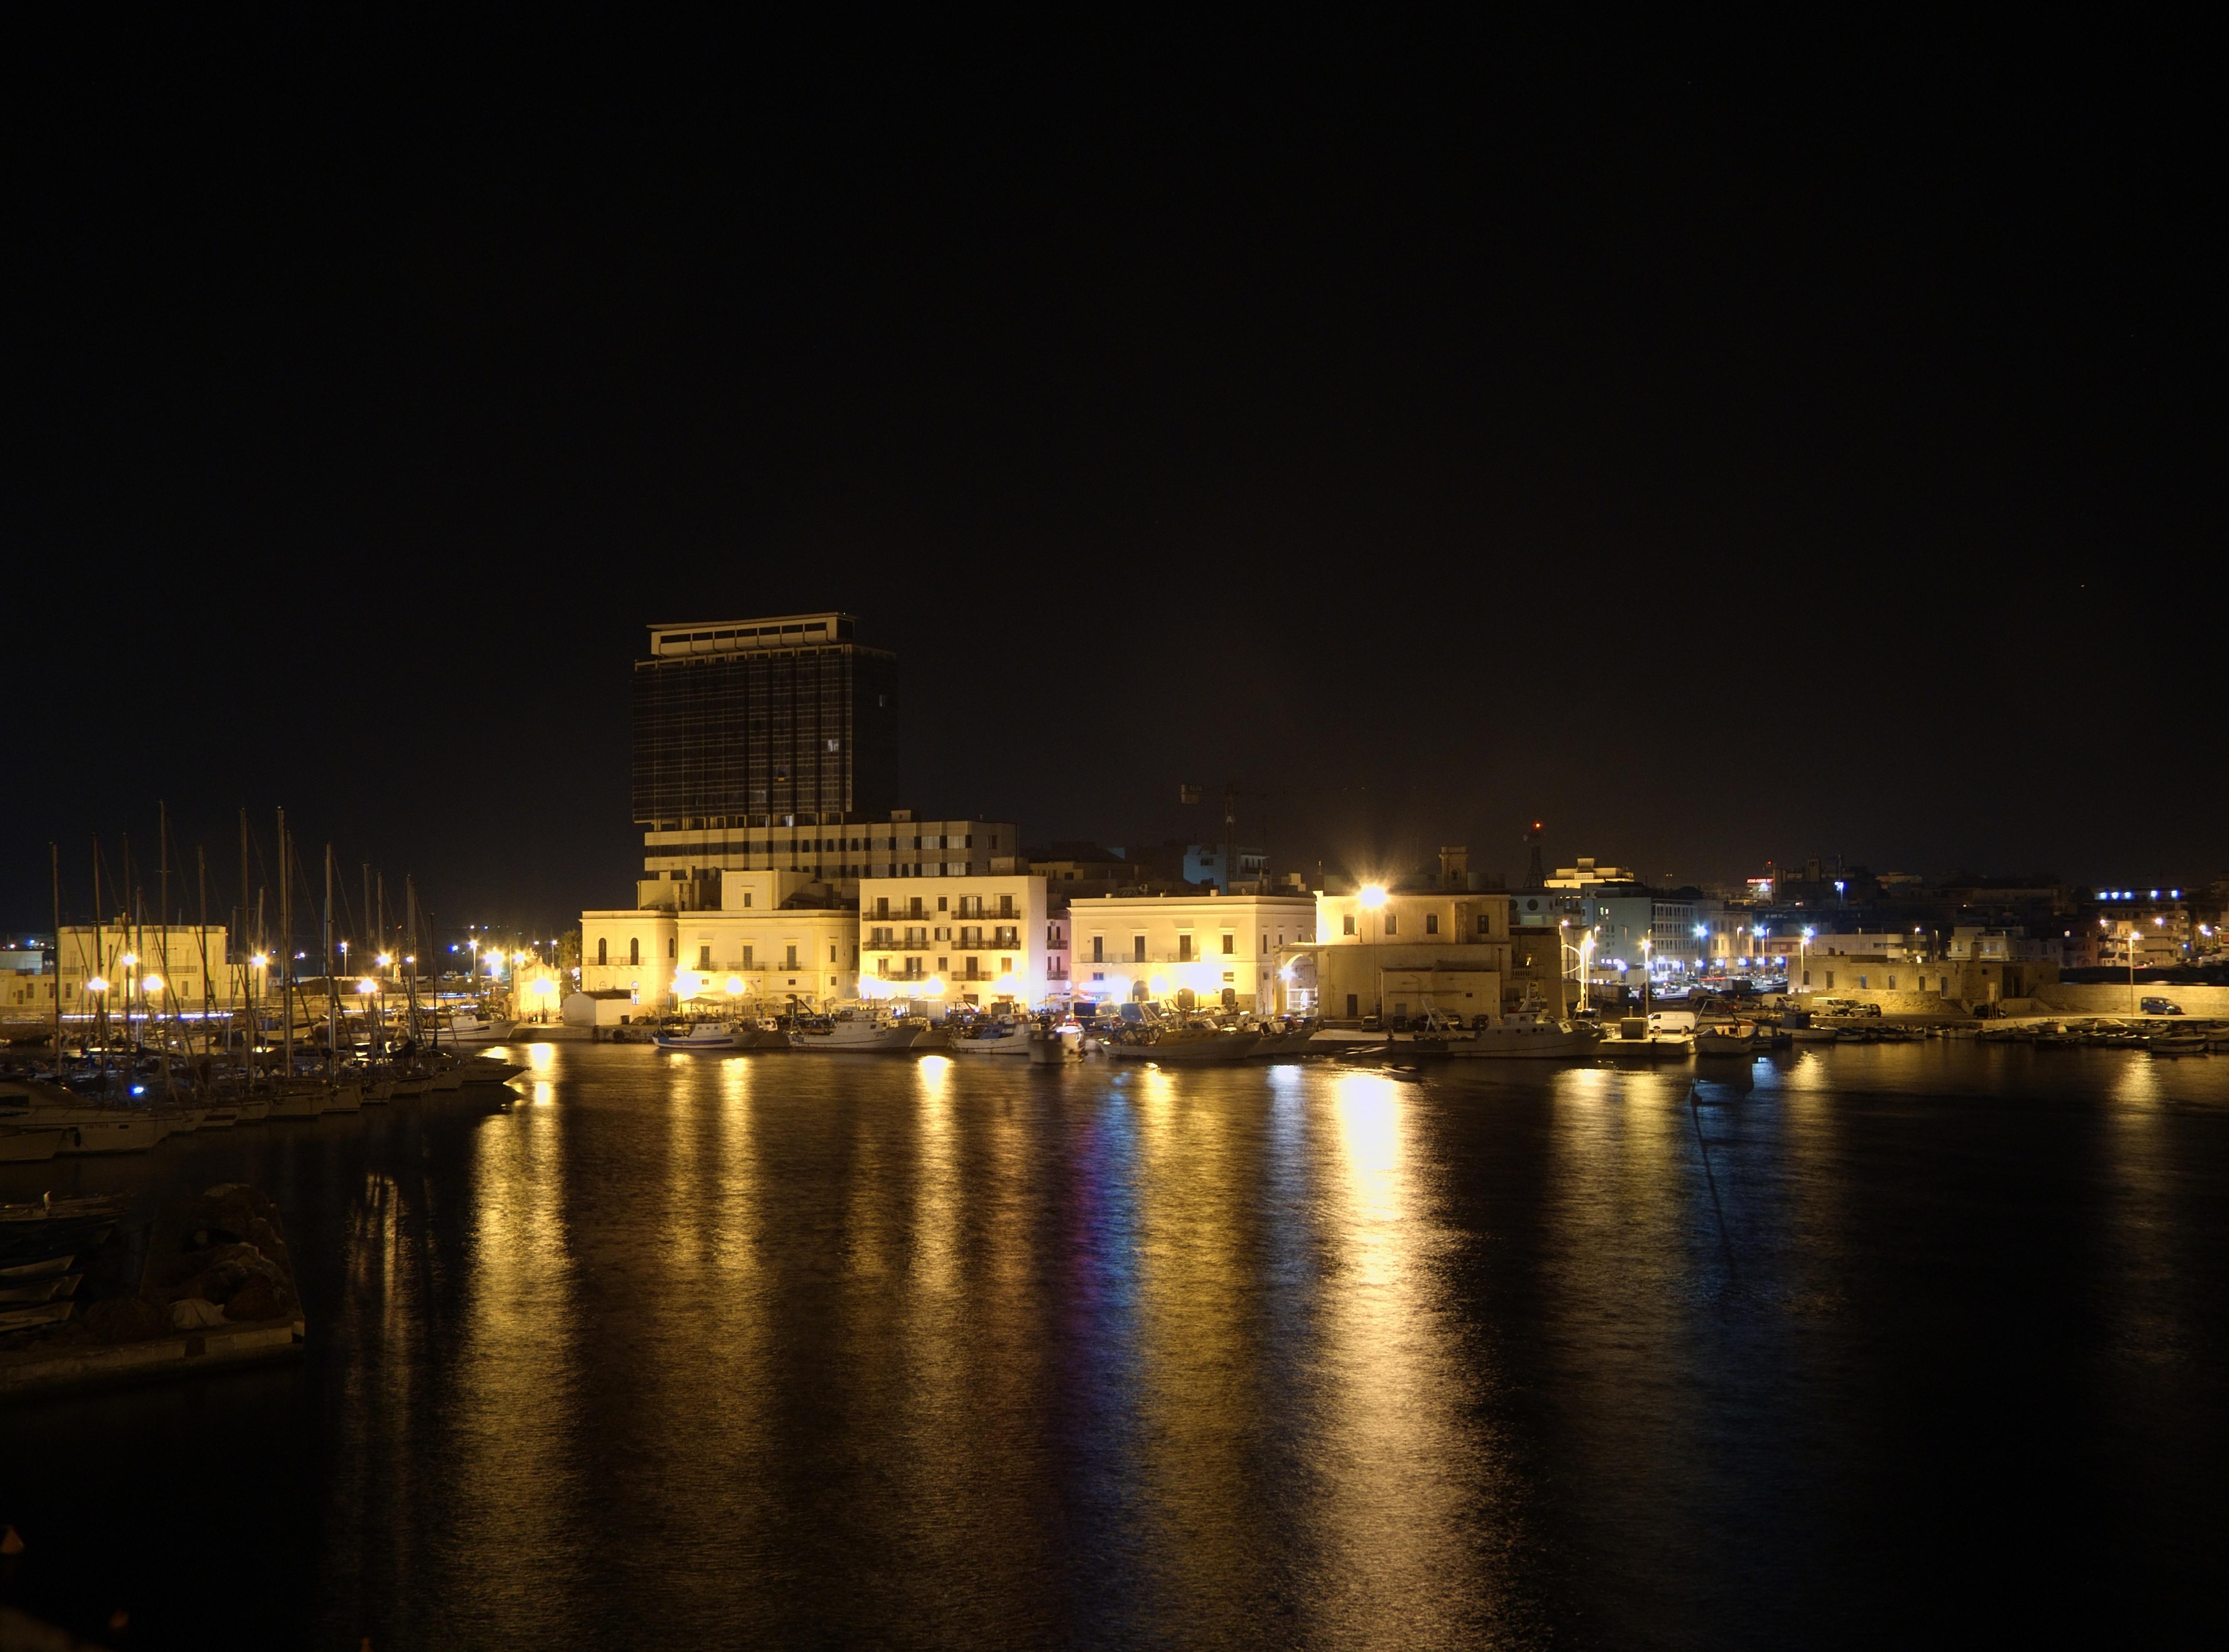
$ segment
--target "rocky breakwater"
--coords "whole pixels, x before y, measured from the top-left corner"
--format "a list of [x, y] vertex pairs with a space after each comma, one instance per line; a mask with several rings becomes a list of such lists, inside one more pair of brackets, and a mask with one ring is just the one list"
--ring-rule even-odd
[[[220, 1366], [295, 1354], [305, 1332], [282, 1219], [272, 1200], [246, 1184], [224, 1184], [165, 1207], [143, 1231], [144, 1244], [91, 1260], [84, 1297], [68, 1316], [0, 1339], [0, 1397], [80, 1386], [113, 1379], [190, 1374]], [[135, 1255], [138, 1266], [119, 1265]]]

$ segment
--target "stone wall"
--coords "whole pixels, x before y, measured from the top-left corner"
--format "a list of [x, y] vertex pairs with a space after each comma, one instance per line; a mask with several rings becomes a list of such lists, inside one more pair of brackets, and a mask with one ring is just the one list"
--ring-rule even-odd
[[[2128, 984], [2078, 984], [2057, 982], [2038, 987], [2036, 996], [2053, 1012], [2103, 1015], [2128, 1015], [2132, 1008]], [[2162, 997], [2179, 1006], [2187, 1015], [2229, 1018], [2229, 987], [2137, 983], [2137, 997]]]

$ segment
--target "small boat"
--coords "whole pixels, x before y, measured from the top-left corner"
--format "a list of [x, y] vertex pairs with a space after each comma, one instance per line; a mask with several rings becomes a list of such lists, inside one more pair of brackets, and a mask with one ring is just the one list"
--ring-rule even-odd
[[79, 1273], [64, 1271], [29, 1277], [0, 1279], [0, 1308], [40, 1303], [73, 1297], [82, 1277]]
[[55, 1156], [61, 1140], [61, 1131], [55, 1128], [11, 1128], [0, 1130], [0, 1162], [22, 1162], [49, 1160]]
[[674, 1030], [661, 1029], [653, 1035], [652, 1041], [658, 1048], [668, 1050], [731, 1050], [740, 1047], [741, 1039], [735, 1024], [723, 1021], [698, 1021]]
[[301, 1120], [317, 1118], [325, 1111], [325, 1094], [323, 1086], [298, 1083], [287, 1084], [269, 1100], [267, 1117], [272, 1120]]
[[501, 1042], [511, 1037], [517, 1025], [515, 1021], [491, 1017], [477, 1008], [459, 1007], [451, 1011], [441, 1032], [443, 1043], [467, 1044]]
[[56, 1276], [69, 1271], [75, 1255], [71, 1251], [34, 1261], [0, 1267], [0, 1284], [10, 1284], [29, 1280]]
[[1699, 1027], [1695, 1035], [1695, 1048], [1697, 1055], [1752, 1057], [1759, 1046], [1757, 1030], [1752, 1023], [1733, 1025], [1714, 1024]]
[[59, 1156], [81, 1156], [108, 1153], [146, 1152], [153, 1147], [163, 1135], [157, 1122], [151, 1116], [126, 1115], [74, 1122], [60, 1126], [60, 1139], [55, 1151]]
[[2170, 1056], [2202, 1055], [2207, 1052], [2208, 1039], [2203, 1033], [2177, 1032], [2154, 1035], [2145, 1039], [2145, 1046], [2151, 1054]]
[[1789, 1035], [1792, 1041], [1801, 1043], [1831, 1043], [1838, 1041], [1839, 1032], [1832, 1026], [1806, 1025], [1789, 1029]]
[[505, 1062], [492, 1057], [483, 1057], [460, 1064], [462, 1083], [467, 1086], [502, 1085], [530, 1070], [525, 1064]]
[[65, 1300], [35, 1306], [0, 1310], [0, 1333], [16, 1331], [43, 1324], [58, 1322], [68, 1317], [74, 1307], [74, 1302]]

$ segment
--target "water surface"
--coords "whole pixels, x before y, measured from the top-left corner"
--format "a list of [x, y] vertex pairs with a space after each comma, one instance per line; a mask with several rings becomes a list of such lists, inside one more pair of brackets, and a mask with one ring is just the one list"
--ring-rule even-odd
[[248, 1179], [279, 1199], [292, 1230], [312, 1340], [300, 1366], [1, 1411], [0, 1514], [32, 1542], [4, 1579], [9, 1598], [87, 1628], [125, 1607], [132, 1644], [432, 1645], [1792, 1646], [2089, 1633], [2122, 1642], [2217, 1640], [2226, 1619], [2209, 1580], [2229, 1530], [2229, 1062], [1955, 1044], [1840, 1048], [1677, 1073], [1504, 1067], [1402, 1079], [1314, 1065], [1176, 1072], [536, 1045], [513, 1108], [440, 1096], [317, 1122], [173, 1139], [146, 1157], [0, 1167], [0, 1194], [127, 1187], [145, 1199]]

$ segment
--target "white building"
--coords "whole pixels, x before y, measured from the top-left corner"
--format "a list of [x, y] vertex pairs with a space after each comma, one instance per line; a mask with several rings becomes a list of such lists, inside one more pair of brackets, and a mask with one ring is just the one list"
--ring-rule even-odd
[[102, 997], [110, 1013], [123, 1012], [128, 1001], [132, 1012], [195, 1013], [203, 1006], [229, 1008], [240, 987], [240, 967], [245, 961], [260, 999], [268, 992], [267, 970], [251, 962], [230, 958], [225, 926], [71, 925], [60, 931], [56, 955], [63, 1015], [87, 1014]]
[[917, 820], [911, 810], [893, 810], [888, 822], [773, 825], [740, 816], [694, 820], [684, 828], [646, 831], [645, 874], [638, 885], [639, 905], [682, 908], [719, 907], [718, 879], [727, 871], [798, 872], [850, 897], [867, 879], [947, 878], [1012, 872], [1018, 865], [1018, 828], [1010, 823], [963, 820]]
[[1316, 934], [1316, 902], [1311, 895], [1204, 895], [1108, 896], [1074, 900], [1068, 913], [1071, 967], [1076, 997], [1100, 1001], [1147, 1000], [1214, 1004], [1269, 1013], [1278, 1012], [1278, 948], [1312, 942]]
[[581, 988], [589, 993], [625, 989], [641, 1011], [731, 1006], [742, 1012], [772, 1014], [800, 1008], [818, 1010], [858, 996], [858, 929], [856, 916], [805, 871], [730, 870], [718, 881], [722, 903], [716, 910], [659, 907], [583, 912]]
[[1051, 967], [1055, 953], [1045, 878], [1035, 874], [946, 874], [934, 882], [907, 876], [862, 879], [858, 915], [862, 993], [868, 997], [922, 999], [931, 1005], [1032, 1007], [1059, 991]]

